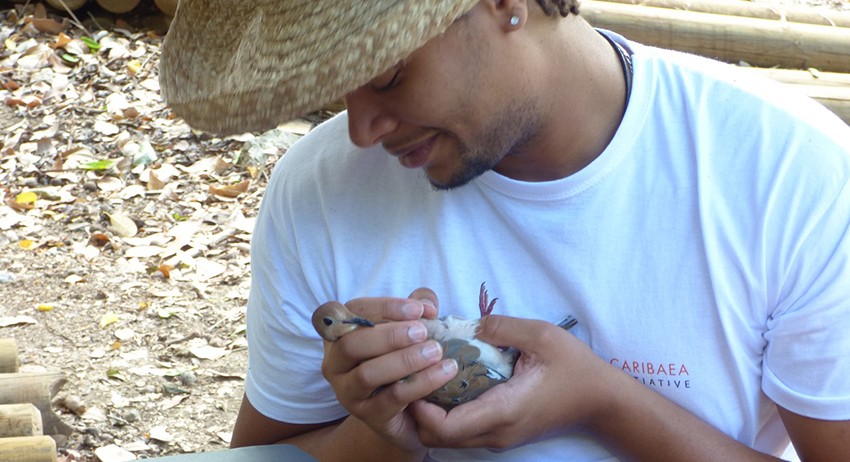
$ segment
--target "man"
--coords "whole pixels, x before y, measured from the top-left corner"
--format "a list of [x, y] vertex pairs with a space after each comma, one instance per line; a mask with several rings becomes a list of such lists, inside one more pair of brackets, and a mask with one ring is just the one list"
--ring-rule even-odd
[[[745, 80], [724, 64], [634, 44], [612, 33], [594, 30], [577, 15], [577, 3], [522, 0], [359, 2], [243, 0], [238, 3], [184, 0], [165, 45], [162, 72], [164, 94], [176, 112], [200, 128], [224, 132], [265, 129], [344, 94], [349, 110], [315, 129], [284, 156], [270, 182], [254, 234], [252, 280], [248, 311], [249, 368], [245, 396], [233, 436], [233, 446], [289, 442], [324, 460], [774, 460], [791, 439], [803, 460], [850, 460], [850, 267], [850, 129], [811, 100], [785, 94], [767, 82]], [[477, 316], [477, 289], [482, 280], [499, 300], [495, 315], [484, 319], [479, 337], [496, 345], [512, 345], [522, 352], [512, 380], [449, 412], [421, 399], [450, 379], [457, 369], [425, 335], [418, 319], [446, 315]], [[344, 300], [353, 312], [383, 322], [324, 345], [309, 323], [313, 309], [330, 300]], [[551, 323], [574, 315], [580, 323], [568, 333]]]

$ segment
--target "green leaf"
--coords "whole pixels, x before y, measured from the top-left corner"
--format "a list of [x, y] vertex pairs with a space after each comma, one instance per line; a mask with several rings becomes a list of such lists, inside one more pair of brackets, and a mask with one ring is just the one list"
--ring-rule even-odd
[[65, 61], [69, 63], [74, 64], [78, 63], [81, 59], [77, 56], [69, 53], [63, 53], [61, 57]]
[[106, 374], [108, 378], [121, 380], [122, 381], [127, 381], [127, 379], [118, 368], [111, 368], [109, 369], [108, 369]]
[[107, 170], [113, 166], [115, 162], [114, 160], [110, 160], [100, 160], [94, 161], [81, 165], [80, 168], [84, 170], [97, 171]]
[[92, 52], [96, 52], [100, 50], [101, 49], [101, 45], [95, 40], [91, 38], [84, 36], [81, 39], [88, 47]]

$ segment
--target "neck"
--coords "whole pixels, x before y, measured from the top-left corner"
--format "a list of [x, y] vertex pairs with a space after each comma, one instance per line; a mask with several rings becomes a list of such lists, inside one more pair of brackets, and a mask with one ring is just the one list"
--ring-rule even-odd
[[[538, 92], [541, 117], [534, 137], [520, 149], [503, 159], [494, 170], [515, 179], [527, 181], [550, 181], [570, 176], [588, 165], [602, 153], [613, 138], [625, 112], [626, 100], [626, 81], [619, 56], [608, 41], [582, 19], [576, 16], [560, 20], [558, 27], [540, 31], [557, 35], [557, 39], [542, 41], [549, 48], [542, 54], [547, 60], [537, 63], [536, 69], [542, 70], [538, 84], [531, 89]], [[559, 56], [563, 59], [552, 60], [551, 56]]]

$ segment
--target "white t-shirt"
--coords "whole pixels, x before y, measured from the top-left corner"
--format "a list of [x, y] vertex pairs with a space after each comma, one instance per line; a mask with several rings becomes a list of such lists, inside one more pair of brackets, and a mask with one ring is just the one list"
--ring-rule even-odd
[[[516, 181], [490, 171], [458, 190], [434, 192], [420, 171], [405, 169], [379, 147], [360, 149], [349, 143], [345, 113], [316, 128], [287, 153], [276, 168], [263, 201], [254, 236], [251, 290], [248, 309], [249, 370], [245, 389], [252, 404], [267, 417], [293, 423], [326, 422], [346, 415], [320, 372], [323, 348], [309, 321], [313, 310], [324, 302], [366, 296], [406, 296], [420, 285], [432, 288], [440, 297], [441, 315], [478, 316], [478, 287], [485, 280], [492, 297], [499, 297], [494, 313], [555, 322], [572, 313], [580, 323], [571, 331], [609, 363], [743, 443], [778, 456], [789, 442], [773, 401], [794, 412], [821, 419], [850, 419], [850, 128], [811, 100], [789, 94], [770, 82], [747, 80], [725, 65], [691, 56], [628, 43], [634, 54], [634, 89], [623, 121], [606, 151], [583, 170], [557, 181], [535, 183]], [[537, 443], [507, 451], [434, 449], [428, 454], [432, 460], [613, 460], [607, 450], [585, 435], [562, 432]]]

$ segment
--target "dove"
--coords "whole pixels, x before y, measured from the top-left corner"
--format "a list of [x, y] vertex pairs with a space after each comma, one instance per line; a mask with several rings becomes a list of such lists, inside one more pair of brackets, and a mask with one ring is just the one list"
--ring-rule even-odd
[[[506, 381], [511, 377], [520, 352], [513, 348], [497, 347], [475, 338], [478, 331], [480, 319], [463, 319], [451, 315], [434, 320], [428, 319], [419, 320], [426, 326], [429, 338], [441, 343], [444, 358], [453, 358], [458, 364], [458, 373], [443, 386], [424, 398], [448, 411], [459, 405], [474, 399], [493, 387]], [[348, 333], [361, 328], [374, 327], [372, 322], [353, 313], [339, 302], [329, 302], [316, 309], [312, 318], [313, 325], [319, 335], [328, 342], [333, 342]], [[486, 286], [482, 282], [479, 293], [479, 310], [482, 317], [491, 314], [498, 299], [490, 301]], [[574, 317], [569, 316], [557, 325], [567, 330], [578, 324]]]

